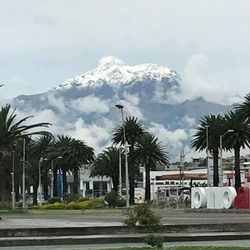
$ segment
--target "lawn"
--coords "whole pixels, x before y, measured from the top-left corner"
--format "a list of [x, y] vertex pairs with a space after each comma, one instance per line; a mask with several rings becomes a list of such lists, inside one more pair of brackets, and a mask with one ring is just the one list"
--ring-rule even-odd
[[[220, 247], [212, 246], [177, 246], [175, 247], [164, 248], [161, 250], [249, 250], [250, 248], [250, 247], [224, 247], [218, 246]], [[145, 247], [131, 248], [127, 247], [129, 248], [116, 248], [104, 249], [107, 250], [152, 250], [156, 248]]]

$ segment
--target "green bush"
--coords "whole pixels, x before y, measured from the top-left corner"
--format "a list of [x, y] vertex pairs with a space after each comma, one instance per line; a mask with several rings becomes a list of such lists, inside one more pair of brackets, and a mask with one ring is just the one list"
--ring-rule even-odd
[[81, 197], [77, 194], [69, 193], [65, 193], [67, 194], [64, 194], [63, 200], [65, 203], [69, 203], [73, 201], [78, 201]]
[[95, 198], [90, 200], [91, 202], [91, 208], [104, 208], [105, 206], [104, 198], [102, 197], [97, 197], [99, 198]]
[[12, 207], [11, 203], [7, 202], [0, 202], [0, 210], [2, 210], [11, 209]]
[[108, 193], [105, 195], [105, 200], [108, 204], [109, 207], [111, 208], [111, 207], [115, 208], [117, 206], [117, 202], [119, 198], [118, 193], [116, 191], [112, 191]]
[[67, 205], [63, 203], [61, 203], [55, 202], [57, 203], [49, 204], [45, 204], [40, 207], [42, 209], [66, 209], [66, 207]]
[[87, 201], [79, 202], [73, 201], [68, 204], [67, 203], [66, 209], [71, 209], [69, 210], [77, 209], [81, 210], [82, 209], [87, 209], [91, 207], [91, 201], [89, 200]]
[[91, 199], [88, 197], [82, 197], [78, 199], [78, 202], [81, 202], [86, 201]]
[[126, 205], [126, 200], [122, 198], [121, 198], [117, 200], [116, 206], [119, 207], [125, 207]]
[[48, 203], [51, 204], [53, 204], [57, 202], [57, 203], [61, 203], [62, 201], [60, 197], [52, 197], [48, 199]]
[[145, 231], [153, 231], [155, 232], [160, 230], [162, 225], [160, 222], [160, 217], [154, 214], [150, 209], [148, 204], [140, 204], [133, 209], [135, 210], [130, 210], [128, 213], [127, 217], [129, 218], [125, 219], [124, 224], [128, 226], [129, 227], [143, 226], [145, 229]]
[[157, 248], [159, 249], [163, 248], [163, 238], [159, 235], [147, 235], [144, 240], [146, 244], [147, 244], [153, 247], [153, 248]]

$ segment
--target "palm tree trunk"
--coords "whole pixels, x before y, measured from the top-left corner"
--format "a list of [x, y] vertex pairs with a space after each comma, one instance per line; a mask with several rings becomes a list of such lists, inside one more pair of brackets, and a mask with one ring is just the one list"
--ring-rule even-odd
[[44, 190], [44, 200], [48, 200], [48, 182], [47, 175], [45, 175], [44, 178], [43, 188]]
[[57, 180], [57, 169], [54, 169], [53, 178], [53, 185], [54, 183], [53, 187], [53, 191], [54, 197], [57, 197], [58, 195], [57, 189], [57, 185], [58, 181]]
[[219, 182], [218, 167], [219, 153], [218, 149], [213, 149], [213, 163], [214, 167], [213, 172], [213, 184], [216, 188], [217, 187]]
[[134, 173], [130, 173], [132, 174], [129, 176], [129, 202], [132, 206], [134, 203], [134, 189], [135, 191], [134, 182]]
[[62, 170], [63, 177], [62, 175], [63, 181], [63, 192], [64, 194], [67, 193], [67, 185], [68, 187], [67, 182], [67, 174], [66, 170]]
[[78, 187], [79, 181], [78, 174], [78, 170], [79, 169], [75, 168], [73, 174], [74, 179], [73, 184], [73, 192], [74, 194], [78, 194]]
[[35, 183], [33, 187], [33, 205], [37, 205], [37, 195], [38, 187], [38, 183]]
[[145, 181], [146, 182], [145, 189], [145, 201], [148, 203], [150, 203], [151, 196], [150, 185], [150, 167], [147, 165], [145, 165], [145, 178], [146, 176]]
[[113, 177], [112, 175], [113, 189], [114, 191], [118, 192], [118, 188], [119, 182], [117, 176], [118, 175], [114, 175]]
[[234, 166], [235, 174], [235, 185], [236, 191], [241, 185], [241, 181], [240, 166], [240, 148], [239, 146], [235, 146], [234, 148], [235, 156], [235, 168]]

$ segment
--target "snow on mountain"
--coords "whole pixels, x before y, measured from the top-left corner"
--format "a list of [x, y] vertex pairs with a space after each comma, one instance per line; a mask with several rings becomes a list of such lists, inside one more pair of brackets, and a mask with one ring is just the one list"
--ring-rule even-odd
[[113, 87], [118, 87], [122, 85], [132, 84], [136, 82], [144, 81], [149, 79], [157, 82], [161, 82], [164, 80], [170, 81], [178, 79], [178, 75], [172, 70], [166, 67], [160, 66], [156, 64], [144, 64], [132, 66], [125, 65], [119, 58], [111, 57], [106, 57], [100, 60], [98, 67], [72, 79], [67, 80], [66, 82], [61, 84], [54, 89], [59, 90], [64, 90], [69, 89], [75, 86], [82, 87], [99, 87], [105, 83]]
[[124, 116], [137, 116], [148, 130], [154, 133], [164, 144], [172, 160], [178, 159], [180, 153], [184, 148], [187, 154], [192, 153], [189, 147], [193, 130], [201, 116], [211, 112], [214, 113], [221, 113], [226, 111], [229, 107], [206, 101], [201, 97], [191, 100], [183, 100], [179, 102], [173, 102], [174, 98], [181, 92], [180, 77], [176, 72], [166, 67], [154, 64], [145, 64], [130, 66], [124, 64], [120, 59], [113, 57], [107, 57], [100, 60], [96, 68], [72, 79], [67, 80], [66, 82], [45, 93], [27, 96], [19, 96], [13, 100], [13, 104], [22, 115], [34, 115], [35, 122], [47, 121], [53, 124], [52, 129], [53, 134], [59, 134], [66, 133], [70, 135], [84, 140], [98, 152], [110, 145], [110, 138], [115, 128], [121, 121], [120, 112], [115, 108], [115, 104], [122, 104], [124, 107]]

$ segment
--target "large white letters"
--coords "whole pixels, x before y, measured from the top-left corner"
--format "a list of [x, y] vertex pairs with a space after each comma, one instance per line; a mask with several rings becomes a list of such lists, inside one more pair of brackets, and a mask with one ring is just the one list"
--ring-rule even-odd
[[207, 207], [209, 209], [228, 209], [232, 207], [233, 205], [234, 200], [237, 194], [235, 189], [232, 187], [209, 187], [203, 188], [199, 187], [197, 188], [192, 188], [191, 197], [191, 207], [196, 209], [201, 208]]

